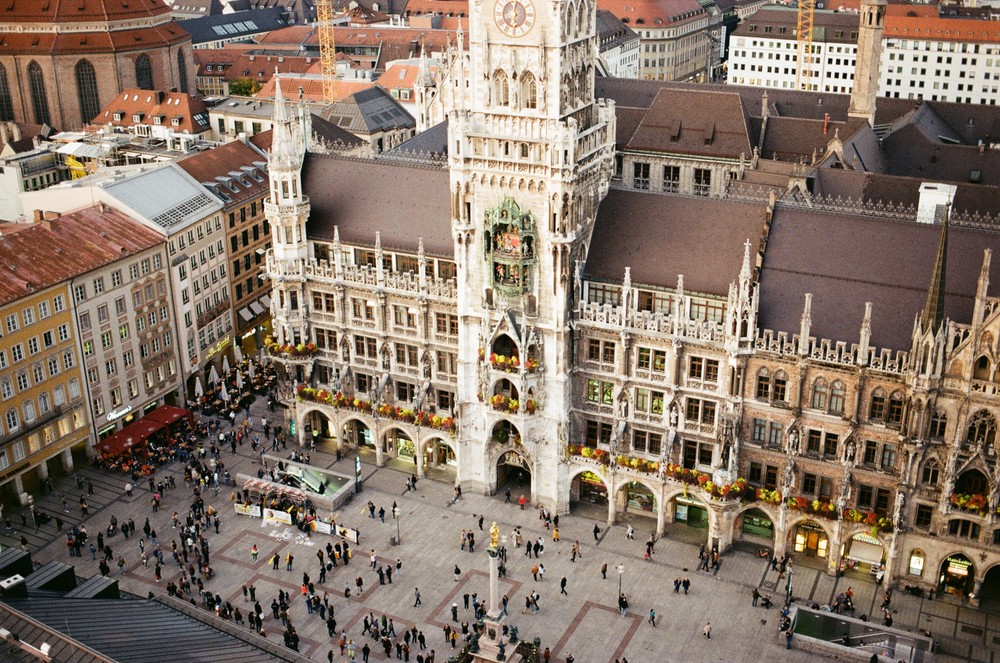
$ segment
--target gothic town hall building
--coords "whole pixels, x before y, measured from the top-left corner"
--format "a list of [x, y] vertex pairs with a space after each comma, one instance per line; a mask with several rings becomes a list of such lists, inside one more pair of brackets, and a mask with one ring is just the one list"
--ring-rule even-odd
[[999, 245], [1000, 115], [994, 107], [874, 98], [885, 0], [865, 0], [862, 15], [854, 96], [596, 78], [595, 3], [591, 1], [477, 0], [471, 4], [469, 39], [460, 33], [438, 78], [422, 75], [419, 102], [441, 122], [396, 149], [371, 160], [310, 149], [307, 113], [279, 98], [270, 157], [272, 249], [267, 256], [275, 334], [267, 350], [284, 375], [282, 394], [301, 444], [310, 439], [487, 494], [509, 490], [558, 513], [606, 508], [607, 521], [645, 516], [650, 531], [691, 536], [720, 549], [750, 544], [813, 559], [830, 570], [884, 571], [896, 582], [932, 587], [976, 603], [1000, 600], [1000, 467], [996, 426], [1000, 413], [1000, 263], [990, 258]]

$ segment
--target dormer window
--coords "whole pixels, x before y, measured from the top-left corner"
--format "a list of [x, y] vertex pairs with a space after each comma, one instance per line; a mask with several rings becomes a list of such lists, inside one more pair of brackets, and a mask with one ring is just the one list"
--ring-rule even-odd
[[143, 120], [144, 114], [142, 113], [136, 113], [132, 115], [132, 121], [135, 123], [139, 123]]
[[153, 121], [154, 125], [162, 125], [165, 118], [165, 116], [163, 115], [157, 115], [153, 117]]
[[171, 119], [171, 125], [176, 127], [181, 125], [182, 118], [179, 116], [177, 116]]
[[118, 121], [119, 122], [123, 120], [124, 113], [119, 111], [114, 113], [113, 116], [114, 121]]

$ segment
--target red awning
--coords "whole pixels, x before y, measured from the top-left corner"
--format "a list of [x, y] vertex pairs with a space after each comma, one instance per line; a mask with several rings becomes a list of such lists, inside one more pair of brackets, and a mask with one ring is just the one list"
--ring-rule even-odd
[[166, 425], [147, 416], [136, 421], [124, 428], [121, 432], [132, 436], [140, 440], [144, 440], [156, 432], [164, 428]]
[[190, 420], [192, 413], [188, 410], [171, 405], [163, 405], [148, 413], [144, 418], [153, 420], [167, 426], [171, 425], [180, 419], [187, 418]]
[[119, 455], [133, 446], [142, 443], [144, 439], [129, 433], [125, 430], [119, 431], [99, 442], [95, 446], [95, 450], [100, 453], [105, 453], [111, 456], [115, 456]]

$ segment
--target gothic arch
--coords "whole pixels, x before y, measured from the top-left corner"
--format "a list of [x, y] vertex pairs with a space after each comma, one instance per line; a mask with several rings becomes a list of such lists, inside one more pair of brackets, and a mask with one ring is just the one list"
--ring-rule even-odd
[[777, 509], [772, 505], [767, 504], [763, 502], [750, 502], [742, 505], [736, 513], [735, 518], [751, 510], [757, 510], [762, 512], [769, 516], [775, 524], [779, 521], [779, 514]]
[[179, 83], [178, 88], [182, 93], [187, 93], [188, 91], [187, 69], [184, 51], [184, 48], [179, 48], [177, 52], [177, 67]]
[[649, 490], [654, 500], [656, 510], [659, 511], [662, 507], [664, 503], [669, 501], [664, 498], [663, 492], [660, 486], [651, 482], [644, 478], [632, 476], [623, 476], [620, 481], [614, 485], [614, 494], [616, 495], [625, 489], [631, 483], [635, 483], [641, 485]]
[[980, 409], [970, 417], [966, 438], [966, 441], [970, 443], [977, 443], [981, 442], [984, 446], [989, 446], [994, 444], [996, 439], [996, 420], [988, 410], [984, 409]]
[[537, 109], [537, 83], [534, 75], [530, 71], [526, 71], [522, 74], [520, 83], [521, 89], [521, 102], [523, 108], [532, 109]]
[[973, 372], [973, 379], [986, 381], [989, 380], [992, 373], [991, 361], [987, 354], [982, 354], [975, 361]]
[[570, 489], [575, 478], [584, 473], [589, 472], [599, 477], [605, 485], [605, 488], [610, 488], [611, 482], [606, 473], [606, 469], [604, 466], [576, 464], [570, 464], [570, 472], [566, 486]]
[[145, 90], [151, 90], [155, 89], [153, 76], [152, 63], [148, 55], [144, 53], [138, 56], [135, 61], [135, 69], [136, 87]]
[[831, 530], [821, 517], [812, 517], [812, 514], [806, 514], [804, 513], [792, 518], [786, 523], [785, 532], [786, 537], [791, 533], [798, 524], [808, 521], [814, 523], [822, 529], [827, 536], [829, 541], [833, 542], [835, 539]]
[[427, 444], [433, 442], [437, 442], [445, 444], [457, 454], [458, 449], [454, 439], [451, 438], [447, 435], [440, 433], [430, 433], [419, 440], [419, 447], [418, 452], [422, 454]]
[[12, 98], [6, 68], [0, 62], [0, 121], [14, 121], [14, 114]]
[[27, 70], [29, 82], [29, 86], [34, 114], [35, 122], [39, 124], [51, 125], [51, 117], [48, 104], [48, 98], [46, 93], [44, 77], [41, 67], [36, 61], [31, 61], [28, 66]]
[[96, 72], [92, 64], [87, 59], [81, 59], [75, 64], [75, 78], [81, 118], [81, 123], [85, 125], [90, 124], [99, 113], [100, 109]]
[[510, 102], [510, 94], [508, 77], [502, 68], [498, 68], [493, 75], [494, 104], [498, 106], [509, 106]]

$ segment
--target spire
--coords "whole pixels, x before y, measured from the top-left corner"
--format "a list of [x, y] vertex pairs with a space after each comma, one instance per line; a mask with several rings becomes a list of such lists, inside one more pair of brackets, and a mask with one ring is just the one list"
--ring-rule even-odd
[[950, 214], [948, 206], [938, 206], [937, 214], [941, 222], [941, 232], [934, 267], [920, 320], [922, 329], [934, 331], [939, 327], [944, 317], [944, 307], [945, 285], [947, 253], [948, 227]]
[[434, 78], [431, 73], [426, 51], [426, 44], [422, 43], [417, 79], [417, 84], [428, 87], [434, 87]]
[[741, 285], [749, 282], [752, 276], [751, 257], [751, 244], [748, 238], [744, 246], [744, 253], [743, 262], [740, 274], [740, 281]]
[[280, 78], [278, 75], [278, 68], [275, 66], [275, 74], [274, 78], [275, 82], [275, 102], [274, 115], [273, 119], [275, 124], [288, 122], [287, 110], [282, 93], [280, 83]]
[[870, 344], [871, 330], [871, 315], [873, 306], [872, 302], [866, 302], [864, 316], [860, 330], [860, 341], [857, 359], [857, 363], [862, 366], [867, 365]]
[[805, 293], [805, 299], [803, 313], [800, 322], [799, 347], [798, 350], [800, 355], [804, 356], [809, 354], [809, 345], [811, 322], [811, 309], [812, 293]]

